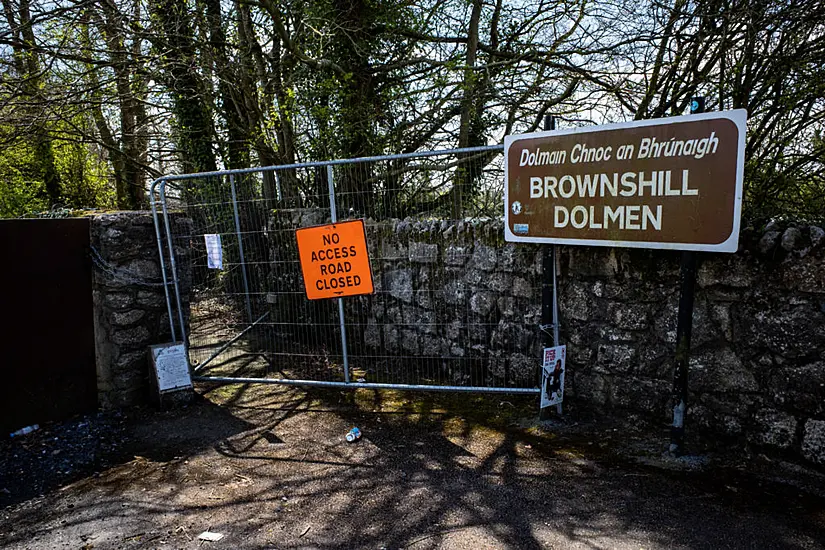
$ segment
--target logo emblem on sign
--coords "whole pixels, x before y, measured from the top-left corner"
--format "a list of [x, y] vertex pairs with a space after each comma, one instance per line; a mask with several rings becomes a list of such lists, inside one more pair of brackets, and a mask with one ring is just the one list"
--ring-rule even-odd
[[518, 201], [516, 201], [512, 203], [511, 208], [514, 215], [519, 215], [522, 211], [522, 204]]

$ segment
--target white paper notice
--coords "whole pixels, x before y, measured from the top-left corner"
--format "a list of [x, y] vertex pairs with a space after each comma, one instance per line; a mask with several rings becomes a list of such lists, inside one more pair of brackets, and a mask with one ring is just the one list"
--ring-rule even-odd
[[152, 353], [154, 361], [159, 390], [161, 393], [176, 389], [188, 387], [192, 385], [186, 351], [182, 344], [167, 344], [165, 345], [152, 346]]
[[221, 236], [218, 234], [204, 234], [207, 252], [208, 268], [213, 269], [223, 269], [222, 247], [221, 242]]

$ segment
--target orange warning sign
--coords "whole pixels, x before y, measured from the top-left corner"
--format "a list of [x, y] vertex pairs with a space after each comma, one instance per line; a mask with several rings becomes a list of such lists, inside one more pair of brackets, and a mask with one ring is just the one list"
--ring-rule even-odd
[[363, 219], [298, 229], [296, 235], [299, 255], [307, 297], [311, 300], [368, 294], [372, 294], [374, 290], [371, 269], [368, 254]]

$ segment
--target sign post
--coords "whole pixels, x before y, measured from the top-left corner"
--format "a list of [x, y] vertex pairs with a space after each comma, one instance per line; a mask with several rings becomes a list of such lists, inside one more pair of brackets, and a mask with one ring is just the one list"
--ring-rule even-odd
[[[542, 246], [542, 299], [541, 328], [544, 348], [559, 346], [558, 308], [557, 293], [557, 244]], [[540, 405], [539, 420], [547, 420], [550, 415], [550, 407], [555, 404], [558, 415], [562, 412], [561, 398], [552, 403], [542, 397]], [[544, 131], [550, 131], [555, 130], [555, 118], [548, 114], [545, 118]], [[545, 382], [547, 365], [543, 363], [542, 370], [542, 381]], [[544, 392], [545, 383], [541, 384]], [[547, 329], [553, 328], [551, 332]]]
[[344, 374], [344, 381], [349, 384], [350, 380], [343, 297], [374, 293], [374, 288], [366, 241], [365, 229], [363, 220], [357, 220], [335, 223], [336, 217], [333, 209], [333, 223], [295, 230], [305, 289], [308, 299], [313, 300], [329, 298], [338, 298], [339, 324], [340, 324]]
[[337, 223], [333, 171], [332, 165], [327, 165], [327, 180], [329, 192], [331, 224], [305, 228], [295, 230], [303, 278], [308, 299], [338, 298], [338, 306], [343, 360], [344, 382], [349, 383], [350, 379], [343, 297], [367, 294], [372, 294], [374, 290], [363, 219]]
[[[680, 294], [675, 362], [673, 422], [670, 453], [682, 453], [687, 395], [687, 379], [696, 269], [696, 251], [737, 252], [743, 193], [745, 135], [747, 113], [743, 109], [704, 114], [704, 98], [695, 98], [690, 106], [692, 115], [505, 137], [505, 240], [512, 242], [682, 250]], [[547, 299], [543, 301], [543, 329], [547, 324]], [[549, 266], [545, 255], [545, 273]]]
[[[673, 397], [673, 417], [671, 431], [671, 442], [668, 450], [673, 456], [682, 454], [684, 447], [684, 426], [687, 410], [689, 358], [694, 306], [694, 296], [697, 262], [696, 252], [683, 250], [680, 268], [680, 294], [677, 321]], [[699, 114], [705, 111], [705, 97], [692, 98], [691, 105], [691, 114]]]

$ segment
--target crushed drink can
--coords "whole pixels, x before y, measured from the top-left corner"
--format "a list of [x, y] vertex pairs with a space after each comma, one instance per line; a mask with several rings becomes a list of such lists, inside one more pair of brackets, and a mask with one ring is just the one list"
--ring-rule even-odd
[[359, 428], [355, 427], [354, 427], [346, 434], [346, 438], [347, 442], [353, 442], [359, 439], [361, 439], [360, 438], [362, 434]]

